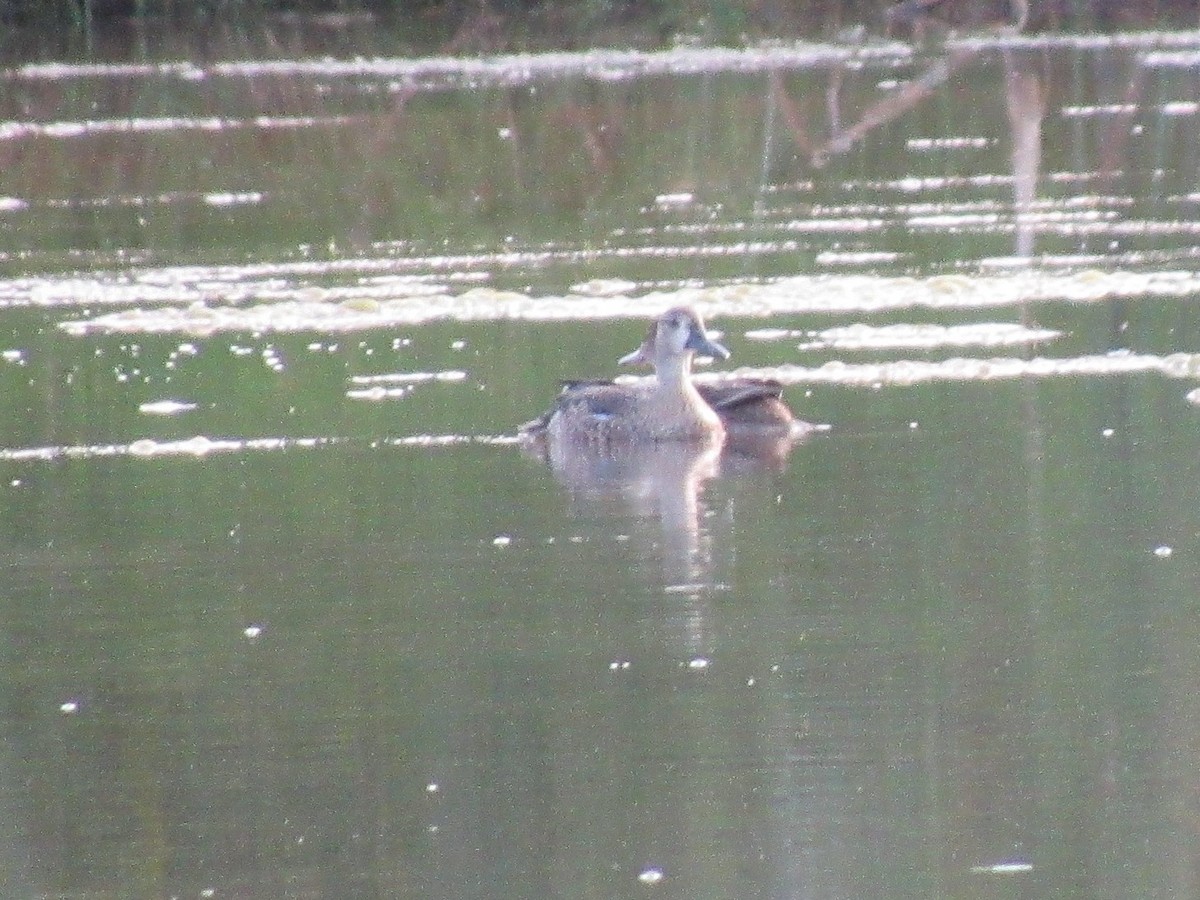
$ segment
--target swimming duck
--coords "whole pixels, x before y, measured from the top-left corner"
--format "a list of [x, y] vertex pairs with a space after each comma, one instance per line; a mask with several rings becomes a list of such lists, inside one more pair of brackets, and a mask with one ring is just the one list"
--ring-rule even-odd
[[690, 378], [692, 359], [696, 353], [722, 359], [728, 358], [729, 350], [708, 338], [700, 315], [691, 308], [679, 307], [663, 312], [651, 329], [653, 340], [648, 359], [653, 362], [656, 378], [635, 385], [596, 381], [567, 382], [552, 408], [541, 417], [521, 426], [520, 433], [523, 439], [595, 443], [651, 441], [719, 441], [725, 432], [719, 416], [700, 395]]
[[[811, 430], [814, 426], [796, 418], [782, 399], [783, 384], [775, 379], [739, 377], [713, 382], [697, 382], [693, 385], [702, 398], [718, 415], [727, 432], [734, 435], [753, 435], [757, 436], [778, 435], [795, 436]], [[617, 361], [623, 365], [657, 365], [657, 329], [652, 328], [639, 348]]]

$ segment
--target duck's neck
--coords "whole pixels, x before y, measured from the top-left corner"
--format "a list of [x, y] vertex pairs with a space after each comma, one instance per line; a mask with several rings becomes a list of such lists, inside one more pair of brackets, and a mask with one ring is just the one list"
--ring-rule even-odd
[[693, 385], [690, 378], [692, 354], [688, 352], [681, 355], [657, 355], [655, 362], [657, 386], [655, 402], [662, 417], [658, 425], [664, 436], [698, 438], [720, 440], [724, 430], [718, 415], [710, 408]]
[[664, 390], [674, 393], [687, 393], [693, 390], [690, 378], [692, 355], [691, 352], [677, 355], [665, 354], [656, 354], [655, 367], [657, 379], [660, 385]]
[[691, 376], [692, 354], [690, 352], [680, 355], [659, 357], [656, 361], [656, 373], [659, 395], [676, 409], [689, 410], [692, 418], [710, 424], [719, 420], [692, 383]]

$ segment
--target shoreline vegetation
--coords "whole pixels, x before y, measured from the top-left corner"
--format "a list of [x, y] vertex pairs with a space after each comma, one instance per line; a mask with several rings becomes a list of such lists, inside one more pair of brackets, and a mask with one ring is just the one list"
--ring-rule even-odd
[[923, 36], [944, 29], [1001, 28], [1026, 31], [1108, 31], [1136, 28], [1194, 28], [1200, 26], [1195, 0], [589, 0], [582, 2], [535, 0], [0, 0], [0, 29], [10, 47], [33, 33], [43, 40], [86, 40], [116, 31], [221, 25], [292, 27], [333, 33], [380, 29], [411, 34], [414, 41], [449, 55], [608, 45], [650, 48], [681, 42], [736, 44], [765, 39], [824, 39], [861, 33]]

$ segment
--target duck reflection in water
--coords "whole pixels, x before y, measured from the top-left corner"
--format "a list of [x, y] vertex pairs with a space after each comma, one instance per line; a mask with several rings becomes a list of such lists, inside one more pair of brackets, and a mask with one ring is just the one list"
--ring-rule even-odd
[[691, 380], [691, 364], [696, 353], [726, 359], [730, 352], [707, 336], [701, 316], [692, 309], [679, 306], [660, 315], [640, 347], [620, 361], [626, 364], [653, 364], [656, 376], [631, 382], [581, 381], [567, 382], [550, 411], [520, 428], [522, 449], [548, 462], [559, 480], [578, 498], [597, 508], [615, 499], [624, 513], [659, 520], [666, 553], [665, 565], [672, 578], [700, 581], [712, 566], [702, 524], [706, 517], [701, 492], [705, 483], [722, 472], [781, 468], [793, 444], [813, 427], [797, 421], [780, 399], [781, 387], [777, 382], [749, 379], [698, 385]]
[[[703, 585], [709, 582], [713, 569], [713, 544], [709, 530], [712, 524], [704, 486], [719, 474], [722, 450], [720, 442], [659, 442], [629, 442], [603, 449], [551, 445], [547, 459], [557, 481], [569, 491], [574, 512], [604, 519], [635, 520], [619, 527], [632, 527], [631, 538], [659, 560], [669, 585]], [[645, 525], [652, 525], [656, 533], [644, 532]]]

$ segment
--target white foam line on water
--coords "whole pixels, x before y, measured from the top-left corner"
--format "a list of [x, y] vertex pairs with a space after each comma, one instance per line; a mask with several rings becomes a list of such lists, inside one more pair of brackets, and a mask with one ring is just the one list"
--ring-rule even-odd
[[357, 78], [402, 79], [409, 82], [454, 85], [522, 84], [535, 80], [573, 76], [607, 80], [619, 80], [658, 75], [708, 74], [726, 72], [759, 72], [780, 69], [801, 69], [847, 61], [889, 63], [911, 59], [913, 48], [903, 43], [893, 42], [864, 46], [800, 43], [739, 48], [705, 47], [680, 47], [659, 51], [617, 50], [610, 49], [508, 54], [474, 58], [453, 57], [387, 58], [344, 60], [252, 60], [217, 63], [208, 70], [215, 76], [238, 77], [279, 77], [316, 76], [336, 78]]
[[[706, 314], [764, 317], [776, 314], [871, 312], [915, 308], [960, 310], [1005, 307], [1046, 302], [1088, 303], [1139, 297], [1183, 297], [1200, 292], [1200, 273], [1182, 271], [1145, 273], [1088, 271], [1064, 273], [1025, 270], [973, 276], [950, 275], [921, 278], [862, 275], [804, 275], [767, 282], [682, 287], [636, 295], [612, 295], [600, 303], [590, 295], [533, 297], [521, 292], [476, 287], [457, 295], [432, 293], [328, 302], [325, 291], [313, 288], [283, 293], [310, 298], [261, 303], [251, 306], [194, 303], [184, 306], [137, 307], [89, 318], [64, 321], [58, 327], [78, 337], [93, 333], [177, 333], [203, 335], [232, 331], [263, 333], [303, 331], [340, 332], [413, 325], [434, 321], [576, 321], [649, 317], [675, 305], [694, 305]], [[401, 290], [389, 285], [378, 297]]]
[[[138, 439], [127, 444], [73, 445], [52, 445], [37, 447], [0, 447], [0, 461], [16, 462], [102, 459], [109, 458], [159, 459], [164, 458], [203, 458], [220, 454], [280, 451], [295, 449], [316, 449], [349, 443], [347, 438], [335, 437], [310, 437], [214, 438], [196, 436], [180, 440]], [[426, 448], [465, 445], [509, 446], [518, 443], [516, 435], [442, 435], [420, 434], [387, 439], [372, 443], [372, 446]]]
[[419, 434], [387, 439], [381, 443], [387, 446], [423, 448], [468, 445], [503, 446], [515, 445], [521, 442], [517, 435], [468, 435], [446, 434], [442, 435], [426, 434]]
[[0, 198], [0, 212], [18, 212], [32, 209], [75, 210], [123, 208], [146, 208], [154, 206], [167, 206], [200, 202], [215, 207], [260, 204], [266, 199], [266, 194], [256, 191], [222, 192], [171, 191], [155, 194], [113, 194], [90, 197], [56, 197], [40, 199], [34, 202], [18, 201], [7, 204]]
[[1069, 105], [1061, 107], [1059, 114], [1065, 118], [1080, 118], [1113, 115], [1127, 115], [1136, 114], [1141, 108], [1140, 104], [1124, 103], [1113, 103], [1111, 104], [1079, 105]]
[[798, 345], [801, 350], [833, 348], [849, 350], [882, 350], [906, 348], [932, 349], [936, 348], [972, 346], [995, 347], [1049, 342], [1061, 336], [1061, 332], [1049, 329], [1030, 328], [1014, 323], [986, 323], [946, 326], [925, 323], [878, 326], [858, 324], [830, 328], [804, 335], [809, 338]]
[[1174, 101], [1165, 103], [1159, 108], [1164, 116], [1192, 116], [1200, 112], [1200, 103], [1193, 101]]
[[528, 83], [536, 80], [574, 76], [603, 80], [618, 80], [666, 74], [682, 75], [798, 69], [841, 63], [894, 65], [913, 58], [913, 47], [902, 42], [844, 45], [796, 42], [789, 44], [776, 43], [740, 48], [682, 46], [658, 51], [599, 49], [593, 50], [503, 54], [479, 57], [440, 56], [339, 59], [332, 58], [219, 61], [201, 69], [188, 61], [150, 64], [101, 64], [33, 63], [0, 71], [0, 78], [40, 81], [53, 81], [81, 78], [171, 78], [194, 82], [207, 78], [318, 77], [330, 79], [374, 79], [400, 82], [400, 86], [475, 86]]
[[406, 385], [432, 381], [451, 382], [458, 382], [466, 379], [468, 375], [465, 371], [457, 370], [444, 370], [435, 372], [404, 372], [351, 376], [350, 380], [352, 384], [364, 386], [377, 385], [391, 385], [395, 384]]
[[1146, 53], [1141, 60], [1142, 65], [1149, 68], [1194, 68], [1200, 65], [1200, 50], [1191, 49], [1189, 50], [1158, 50]]
[[[945, 47], [959, 51], [979, 51], [995, 49], [1039, 49], [1056, 48], [1086, 50], [1136, 49], [1161, 52], [1165, 48], [1196, 48], [1200, 43], [1200, 33], [1186, 31], [1151, 31], [1108, 34], [1075, 34], [1047, 33], [1032, 35], [1002, 34], [969, 36], [948, 40]], [[1148, 52], [1147, 57], [1159, 55]]]
[[905, 141], [905, 148], [916, 151], [952, 150], [965, 149], [983, 149], [996, 143], [995, 138], [960, 136], [958, 137], [924, 138], [911, 138]]
[[[218, 266], [188, 266], [133, 270], [125, 273], [100, 272], [91, 277], [25, 277], [0, 281], [0, 308], [123, 305], [149, 302], [182, 305], [280, 299], [307, 300], [333, 306], [344, 302], [347, 308], [373, 305], [378, 298], [443, 296], [452, 285], [478, 283], [487, 279], [485, 274], [470, 272], [447, 272], [434, 275], [402, 271], [430, 263], [427, 257], [419, 260], [351, 260]], [[359, 275], [353, 285], [334, 287], [298, 286], [287, 279], [316, 278], [331, 275]], [[363, 273], [384, 273], [375, 277]]]
[[141, 403], [138, 408], [141, 413], [149, 415], [166, 416], [173, 416], [192, 411], [198, 408], [198, 404], [188, 401], [168, 400], [151, 401]]
[[153, 458], [162, 457], [185, 457], [200, 458], [217, 454], [247, 451], [267, 451], [325, 446], [340, 442], [339, 438], [212, 438], [199, 435], [191, 438], [176, 440], [139, 439], [126, 444], [82, 445], [53, 445], [41, 447], [13, 448], [0, 448], [0, 460], [14, 461], [76, 459], [93, 459], [113, 457]]
[[204, 77], [204, 70], [189, 62], [165, 62], [161, 63], [93, 63], [83, 64], [61, 63], [29, 63], [14, 69], [5, 70], [0, 73], [3, 77], [33, 80], [57, 80], [69, 78], [129, 78], [170, 77], [194, 80]]
[[1163, 356], [1122, 352], [1064, 358], [957, 358], [939, 361], [910, 360], [857, 364], [832, 361], [815, 368], [786, 364], [777, 367], [742, 369], [718, 375], [714, 373], [697, 376], [700, 381], [749, 376], [773, 378], [785, 384], [807, 384], [818, 383], [865, 387], [904, 386], [933, 382], [958, 381], [990, 381], [1020, 378], [1087, 377], [1107, 377], [1143, 373], [1157, 373], [1166, 377], [1180, 379], [1200, 377], [1200, 354], [1176, 353]]
[[[910, 44], [892, 41], [867, 44], [770, 43], [740, 48], [682, 46], [656, 51], [599, 49], [593, 50], [502, 54], [479, 57], [392, 57], [388, 58], [239, 60], [217, 62], [202, 68], [189, 61], [117, 64], [105, 63], [32, 63], [0, 70], [0, 78], [33, 81], [55, 81], [71, 79], [168, 78], [194, 82], [208, 78], [317, 77], [332, 79], [376, 79], [405, 86], [477, 86], [493, 84], [521, 84], [541, 79], [577, 76], [606, 81], [667, 74], [703, 74], [811, 68], [841, 63], [893, 66], [911, 61], [917, 53]], [[1147, 31], [1104, 35], [1100, 34], [983, 35], [949, 40], [945, 46], [953, 51], [980, 52], [993, 49], [1054, 48], [1091, 50], [1128, 49], [1143, 50], [1143, 66], [1192, 66], [1200, 48], [1200, 38], [1195, 31]]]
[[1200, 222], [1184, 221], [1131, 220], [1117, 221], [1116, 213], [1097, 211], [1090, 213], [1060, 214], [1050, 213], [1024, 213], [1014, 217], [997, 215], [923, 216], [910, 218], [905, 224], [914, 230], [931, 230], [939, 232], [988, 234], [1010, 234], [1019, 227], [1027, 227], [1041, 234], [1074, 235], [1164, 235], [1168, 236], [1200, 234]]
[[1033, 864], [1026, 862], [1018, 861], [971, 866], [970, 871], [976, 874], [986, 874], [1007, 875], [1027, 873], [1033, 871]]
[[132, 134], [189, 131], [215, 132], [248, 128], [267, 129], [296, 129], [345, 124], [356, 120], [349, 116], [313, 117], [309, 116], [289, 117], [261, 116], [247, 119], [168, 117], [44, 122], [10, 121], [0, 122], [0, 142], [36, 137], [47, 137], [62, 139], [104, 134]]

